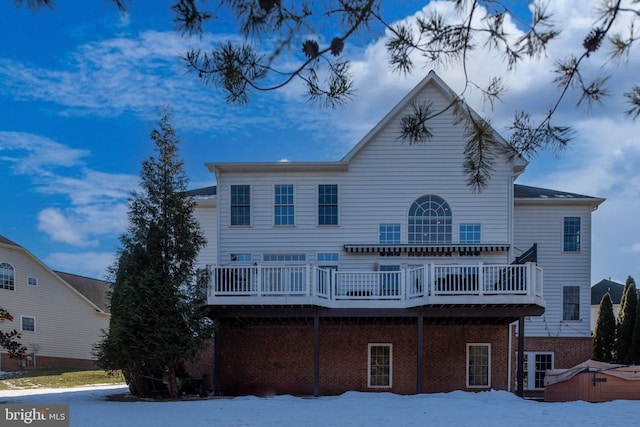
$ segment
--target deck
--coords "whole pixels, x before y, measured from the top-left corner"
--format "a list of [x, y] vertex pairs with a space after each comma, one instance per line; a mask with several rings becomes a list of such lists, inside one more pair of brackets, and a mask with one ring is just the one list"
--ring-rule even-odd
[[543, 291], [543, 270], [533, 262], [520, 265], [496, 265], [492, 264], [456, 265], [431, 264], [394, 271], [350, 271], [322, 269], [312, 265], [288, 266], [256, 265], [252, 266], [220, 266], [210, 267], [211, 276], [208, 294], [208, 304], [215, 306], [244, 305], [310, 305], [331, 308], [406, 308], [430, 305], [534, 305], [544, 306]]

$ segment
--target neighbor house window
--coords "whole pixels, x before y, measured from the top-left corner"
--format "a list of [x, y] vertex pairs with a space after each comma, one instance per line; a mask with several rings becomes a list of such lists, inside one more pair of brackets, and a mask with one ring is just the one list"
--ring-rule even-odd
[[490, 387], [491, 383], [490, 373], [491, 367], [491, 358], [490, 356], [491, 344], [467, 344], [467, 388], [483, 388]]
[[477, 244], [481, 243], [481, 225], [478, 223], [461, 223], [459, 227], [459, 240], [461, 244]]
[[285, 185], [275, 185], [274, 194], [274, 224], [277, 226], [290, 225], [294, 225], [294, 186], [290, 183]]
[[564, 217], [563, 240], [563, 250], [566, 252], [576, 252], [580, 251], [580, 229], [581, 227], [580, 222], [580, 217]]
[[400, 224], [379, 224], [379, 244], [400, 244]]
[[15, 290], [15, 274], [13, 266], [8, 263], [4, 262], [0, 264], [0, 289], [11, 290]]
[[546, 370], [553, 369], [554, 364], [553, 357], [553, 353], [544, 353], [529, 352], [525, 353], [524, 366], [524, 389], [529, 390], [536, 390], [544, 388], [544, 379], [546, 374]]
[[231, 185], [230, 189], [231, 203], [231, 209], [230, 216], [231, 214], [230, 225], [237, 226], [250, 225], [250, 185]]
[[318, 185], [318, 225], [338, 225], [338, 186], [334, 184], [329, 184], [327, 185]]
[[21, 330], [24, 331], [31, 332], [35, 332], [36, 328], [35, 321], [35, 317], [25, 316], [21, 316]]
[[563, 320], [567, 320], [572, 321], [580, 319], [580, 286], [563, 286]]
[[392, 344], [368, 344], [368, 387], [373, 388], [390, 388], [392, 385]]
[[27, 279], [27, 284], [33, 286], [37, 286], [38, 284], [38, 279], [36, 277], [32, 277], [30, 275]]
[[451, 210], [447, 202], [439, 196], [432, 195], [428, 195], [420, 198], [415, 201], [410, 208], [408, 219], [408, 243], [440, 244], [452, 242], [452, 215]]

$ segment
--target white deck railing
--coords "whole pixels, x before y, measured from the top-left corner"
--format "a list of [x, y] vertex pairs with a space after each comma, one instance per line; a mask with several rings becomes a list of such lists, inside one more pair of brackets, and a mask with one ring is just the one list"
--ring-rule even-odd
[[[209, 289], [209, 303], [213, 305], [235, 303], [228, 297], [249, 297], [254, 303], [261, 302], [267, 304], [296, 303], [305, 304], [326, 301], [351, 301], [355, 300], [370, 301], [412, 301], [409, 305], [428, 304], [430, 300], [442, 303], [447, 301], [464, 303], [470, 300], [509, 302], [504, 299], [512, 297], [513, 301], [522, 300], [516, 297], [529, 297], [542, 299], [542, 269], [533, 263], [522, 265], [453, 265], [431, 264], [394, 271], [343, 271], [324, 269], [308, 265], [294, 266], [231, 266], [211, 267], [211, 283]], [[248, 300], [239, 298], [236, 303]]]

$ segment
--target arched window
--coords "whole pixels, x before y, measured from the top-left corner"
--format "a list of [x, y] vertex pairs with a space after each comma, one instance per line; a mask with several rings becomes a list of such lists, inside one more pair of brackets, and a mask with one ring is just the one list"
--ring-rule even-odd
[[452, 217], [451, 210], [447, 202], [439, 196], [431, 195], [426, 195], [416, 200], [412, 205], [409, 211], [408, 224], [408, 243], [439, 244], [452, 243]]
[[15, 289], [15, 278], [14, 269], [12, 265], [8, 263], [4, 262], [0, 264], [0, 289], [13, 290]]

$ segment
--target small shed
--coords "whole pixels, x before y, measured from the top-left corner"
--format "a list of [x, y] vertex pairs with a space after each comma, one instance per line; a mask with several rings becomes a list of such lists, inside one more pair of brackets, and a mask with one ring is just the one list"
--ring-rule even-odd
[[559, 369], [547, 370], [544, 381], [545, 387], [543, 400], [551, 402], [559, 402], [581, 400], [591, 402], [600, 402], [616, 400], [640, 400], [640, 365], [620, 365], [588, 360], [569, 369]]

